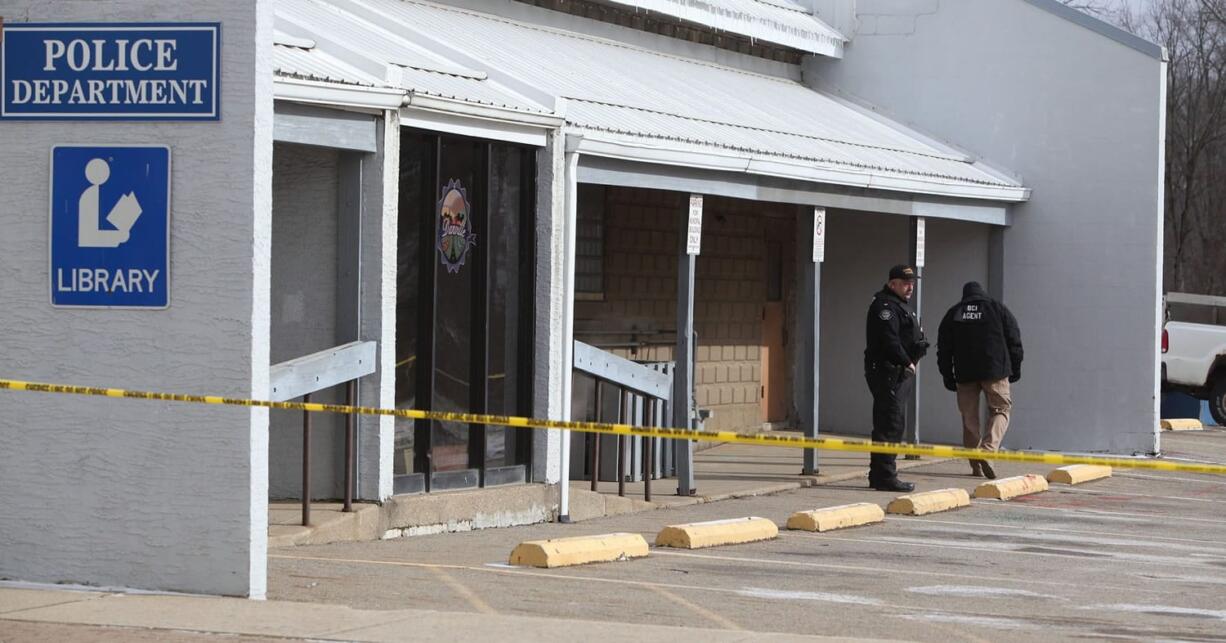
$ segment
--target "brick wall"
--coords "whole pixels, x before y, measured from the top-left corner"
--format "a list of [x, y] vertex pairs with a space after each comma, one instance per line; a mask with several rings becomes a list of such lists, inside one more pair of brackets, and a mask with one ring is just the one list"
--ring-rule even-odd
[[[704, 204], [702, 249], [696, 265], [695, 327], [698, 337], [696, 382], [698, 406], [714, 413], [705, 428], [716, 430], [745, 430], [760, 427], [762, 420], [760, 408], [762, 309], [765, 298], [765, 259], [768, 220], [763, 216], [768, 204], [707, 197]], [[676, 322], [677, 270], [681, 224], [687, 208], [688, 194], [584, 185], [580, 192], [580, 211], [603, 211], [604, 228], [604, 301], [578, 301], [576, 305], [576, 338], [629, 358], [644, 361], [672, 361]], [[634, 342], [647, 343], [643, 347], [615, 346]]]

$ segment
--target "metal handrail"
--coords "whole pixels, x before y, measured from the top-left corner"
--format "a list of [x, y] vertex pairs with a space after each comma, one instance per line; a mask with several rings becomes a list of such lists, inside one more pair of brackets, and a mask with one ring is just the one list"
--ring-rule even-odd
[[[576, 340], [574, 347], [574, 369], [592, 377], [596, 383], [595, 399], [598, 420], [604, 405], [603, 383], [619, 388], [617, 422], [641, 426], [662, 424], [672, 393], [672, 379], [671, 368], [656, 368], [629, 360]], [[651, 501], [651, 482], [656, 473], [654, 463], [655, 438], [643, 438], [641, 456], [645, 501]], [[617, 436], [615, 465], [617, 471], [618, 495], [624, 497], [629, 457], [627, 453], [629, 443], [624, 436]], [[591, 490], [597, 491], [600, 477], [600, 436], [589, 436], [588, 454], [591, 460]], [[636, 398], [642, 398], [646, 403], [638, 405]], [[662, 478], [667, 473], [661, 470]]]
[[[357, 401], [357, 383], [360, 378], [375, 372], [377, 343], [372, 341], [348, 343], [270, 366], [270, 399], [281, 402], [301, 396], [303, 403], [310, 403], [311, 394], [341, 384], [346, 384], [346, 406], [354, 406]], [[344, 512], [352, 512], [355, 458], [354, 440], [355, 436], [355, 414], [346, 414], [344, 470]], [[311, 462], [310, 441], [312, 413], [303, 411], [302, 524], [309, 527], [311, 508], [310, 476]]]

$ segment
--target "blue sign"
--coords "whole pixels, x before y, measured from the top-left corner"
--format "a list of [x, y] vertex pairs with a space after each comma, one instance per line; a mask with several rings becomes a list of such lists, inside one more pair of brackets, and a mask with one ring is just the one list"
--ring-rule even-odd
[[50, 261], [50, 295], [53, 306], [80, 307], [163, 308], [168, 307], [169, 281], [170, 149], [164, 146], [57, 146], [52, 149], [51, 166]]
[[0, 119], [28, 119], [219, 120], [220, 23], [117, 23], [113, 24], [65, 23], [5, 23], [0, 38]]

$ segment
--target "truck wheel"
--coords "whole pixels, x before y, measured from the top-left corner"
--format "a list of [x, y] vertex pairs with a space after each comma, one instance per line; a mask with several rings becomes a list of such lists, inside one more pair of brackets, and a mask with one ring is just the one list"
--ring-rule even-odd
[[1218, 376], [1212, 388], [1208, 403], [1211, 415], [1217, 424], [1226, 428], [1226, 373]]

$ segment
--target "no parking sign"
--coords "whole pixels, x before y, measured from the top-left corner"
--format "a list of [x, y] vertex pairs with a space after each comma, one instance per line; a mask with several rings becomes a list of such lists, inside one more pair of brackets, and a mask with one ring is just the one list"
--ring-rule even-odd
[[127, 146], [55, 146], [51, 156], [50, 258], [50, 296], [53, 306], [68, 307], [138, 308], [167, 308], [169, 301], [170, 149], [165, 146]]

